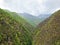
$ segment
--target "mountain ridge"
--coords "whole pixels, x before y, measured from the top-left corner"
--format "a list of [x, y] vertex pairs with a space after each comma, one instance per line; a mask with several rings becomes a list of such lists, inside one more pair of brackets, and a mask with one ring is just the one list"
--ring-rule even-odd
[[[34, 40], [33, 43], [34, 45], [60, 45], [60, 10], [52, 14], [51, 17], [47, 21], [42, 27], [40, 26], [40, 28], [38, 29], [38, 32], [35, 34], [35, 38], [33, 39]], [[35, 40], [34, 39], [35, 39]]]
[[[31, 31], [31, 28], [30, 29], [28, 28], [29, 26], [32, 27], [32, 26], [30, 26], [30, 25], [28, 26], [28, 22], [26, 22], [25, 20], [18, 16], [15, 16], [18, 15], [16, 14], [16, 15], [15, 14], [13, 15], [13, 14], [11, 14], [11, 12], [6, 12], [5, 10], [2, 9], [0, 9], [0, 45], [31, 45], [33, 43], [31, 41], [32, 39], [30, 30]], [[19, 20], [21, 20], [19, 21]]]

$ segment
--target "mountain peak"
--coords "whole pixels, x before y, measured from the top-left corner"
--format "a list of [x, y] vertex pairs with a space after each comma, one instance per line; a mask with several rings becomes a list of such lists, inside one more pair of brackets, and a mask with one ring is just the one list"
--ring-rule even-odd
[[60, 10], [56, 11], [55, 13], [53, 13], [51, 17], [53, 17], [57, 19], [60, 17]]
[[60, 12], [60, 10], [57, 11]]
[[[59, 13], [60, 15], [60, 10], [58, 10], [55, 12], [55, 14]], [[53, 13], [53, 14], [54, 14], [54, 13]]]

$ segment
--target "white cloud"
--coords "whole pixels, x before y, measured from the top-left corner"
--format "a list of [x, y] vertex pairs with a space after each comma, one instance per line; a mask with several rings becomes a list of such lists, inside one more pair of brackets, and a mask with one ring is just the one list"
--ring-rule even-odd
[[5, 6], [6, 2], [5, 4], [4, 0], [0, 0], [0, 8], [4, 9], [8, 9], [11, 10], [9, 8]]
[[13, 11], [20, 12], [25, 12], [30, 13], [34, 15], [36, 14], [43, 13], [45, 8], [45, 5], [44, 7], [43, 2], [45, 2], [45, 0], [4, 0], [5, 6], [6, 7]]
[[0, 7], [3, 8], [4, 8], [4, 0], [0, 0]]
[[47, 0], [45, 4], [46, 8], [47, 9], [45, 13], [48, 13], [46, 12], [50, 13], [54, 12], [56, 12], [54, 11], [58, 9], [59, 11], [60, 5], [60, 0]]
[[21, 12], [25, 12], [30, 13], [36, 16], [37, 15], [41, 14], [42, 13], [47, 13], [45, 14], [50, 13], [51, 13], [57, 9], [60, 8], [60, 0], [0, 0], [0, 7], [3, 8], [8, 9], [12, 11]]

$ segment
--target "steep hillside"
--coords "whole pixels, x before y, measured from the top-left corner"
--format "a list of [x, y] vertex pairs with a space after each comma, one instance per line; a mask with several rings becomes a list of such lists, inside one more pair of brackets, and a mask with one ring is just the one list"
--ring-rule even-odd
[[60, 10], [58, 11], [51, 15], [53, 16], [50, 17], [42, 23], [41, 24], [43, 25], [40, 25], [40, 28], [36, 30], [38, 30], [35, 35], [35, 37], [33, 39], [33, 45], [60, 45]]
[[[16, 14], [17, 13], [8, 12], [2, 9], [0, 9], [0, 45], [31, 45], [32, 43], [31, 39], [32, 40], [31, 36], [31, 32], [32, 28], [31, 29], [32, 26], [28, 24], [30, 23], [28, 23], [23, 19]], [[28, 27], [29, 27], [29, 28], [28, 29]]]
[[24, 17], [20, 17], [22, 16], [15, 12], [11, 12], [8, 10], [4, 10], [7, 12], [13, 17], [14, 17], [16, 21], [17, 21], [23, 25], [32, 32], [33, 32], [33, 31], [35, 27], [30, 24], [27, 20], [27, 19], [22, 18]]
[[51, 14], [41, 14], [38, 16], [41, 20], [45, 20], [47, 18], [51, 16]]

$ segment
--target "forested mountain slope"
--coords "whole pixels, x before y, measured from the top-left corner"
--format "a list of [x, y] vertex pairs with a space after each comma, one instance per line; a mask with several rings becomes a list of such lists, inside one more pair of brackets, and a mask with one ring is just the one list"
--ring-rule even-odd
[[40, 23], [43, 25], [38, 24], [41, 26], [37, 28], [40, 28], [36, 30], [38, 30], [36, 33], [34, 38], [33, 39], [33, 45], [60, 45], [60, 10], [56, 12], [52, 14], [53, 15], [46, 20], [42, 22], [44, 23]]
[[32, 41], [31, 32], [33, 27], [27, 22], [22, 18], [17, 15], [16, 13], [8, 12], [2, 9], [0, 9], [0, 45], [31, 45], [32, 43], [31, 39]]

